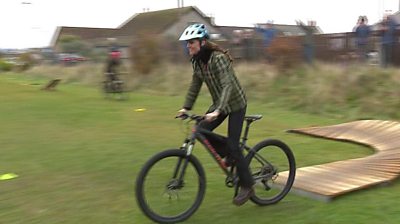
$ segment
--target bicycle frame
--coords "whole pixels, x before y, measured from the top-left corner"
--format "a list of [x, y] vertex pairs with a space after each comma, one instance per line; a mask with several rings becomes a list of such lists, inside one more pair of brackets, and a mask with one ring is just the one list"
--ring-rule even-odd
[[[186, 137], [180, 149], [169, 149], [156, 154], [144, 165], [136, 180], [136, 196], [140, 209], [153, 221], [164, 223], [174, 223], [186, 220], [198, 209], [204, 197], [206, 188], [206, 174], [201, 162], [193, 153], [194, 147], [197, 140], [201, 143], [214, 159], [226, 175], [225, 183], [226, 187], [234, 188], [234, 198], [238, 195], [240, 188], [239, 179], [237, 175], [235, 163], [227, 164], [223, 158], [229, 158], [229, 151], [226, 142], [226, 137], [204, 129], [198, 126], [205, 116], [192, 115], [183, 113], [176, 118], [188, 119]], [[249, 115], [245, 117], [246, 124], [241, 136], [239, 150], [246, 151], [245, 160], [251, 172], [254, 182], [255, 194], [249, 199], [258, 205], [269, 205], [277, 203], [285, 197], [290, 190], [295, 178], [295, 160], [290, 148], [282, 141], [275, 139], [264, 139], [252, 147], [247, 146], [248, 135], [251, 123], [262, 118], [262, 115]], [[284, 171], [285, 175], [278, 179], [280, 171]]]
[[[226, 184], [230, 187], [234, 187], [233, 182], [235, 177], [233, 172], [234, 166], [228, 167], [222, 157], [218, 153], [216, 149], [210, 142], [205, 135], [200, 132], [198, 128], [200, 120], [196, 120], [196, 124], [193, 126], [192, 131], [190, 137], [186, 138], [181, 148], [181, 149], [186, 150], [186, 155], [189, 156], [191, 155], [196, 141], [197, 140], [202, 144], [211, 155], [225, 174], [227, 177]], [[250, 153], [250, 147], [246, 145], [248, 138], [248, 136], [250, 125], [253, 121], [251, 120], [246, 120], [246, 124], [244, 132], [241, 138], [239, 145], [241, 151], [245, 150]], [[179, 171], [180, 166], [182, 161], [179, 161], [175, 170], [174, 179]], [[179, 181], [183, 177], [184, 173], [182, 171], [180, 174]], [[183, 171], [186, 168], [187, 162], [184, 163]], [[217, 135], [219, 134], [212, 133], [211, 134]]]

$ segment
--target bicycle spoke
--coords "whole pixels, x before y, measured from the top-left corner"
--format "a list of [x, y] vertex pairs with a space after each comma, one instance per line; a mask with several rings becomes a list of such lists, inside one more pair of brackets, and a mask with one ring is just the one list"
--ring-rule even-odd
[[[180, 156], [172, 155], [167, 155], [156, 161], [152, 162], [151, 166], [149, 166], [143, 178], [139, 177], [138, 181], [140, 192], [137, 191], [137, 196], [144, 212], [151, 218], [156, 221], [164, 220], [177, 220], [184, 219], [190, 216], [194, 211], [199, 206], [204, 194], [204, 178], [196, 167], [193, 162], [189, 162]], [[184, 171], [185, 175], [183, 175], [183, 167]]]
[[[253, 149], [254, 151], [251, 158], [249, 166], [254, 178], [256, 195], [251, 199], [259, 205], [265, 205], [278, 202], [287, 194], [293, 184], [295, 171], [294, 157], [287, 146], [276, 140], [267, 140], [258, 145]], [[287, 173], [290, 175], [280, 175], [283, 173]]]

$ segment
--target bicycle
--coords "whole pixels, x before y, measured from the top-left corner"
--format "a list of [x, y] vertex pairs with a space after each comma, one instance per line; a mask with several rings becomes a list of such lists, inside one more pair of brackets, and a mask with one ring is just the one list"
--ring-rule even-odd
[[[137, 176], [135, 193], [137, 202], [143, 213], [153, 221], [161, 223], [172, 223], [181, 222], [189, 218], [199, 207], [205, 195], [206, 183], [205, 172], [199, 160], [192, 154], [196, 140], [202, 143], [226, 175], [225, 183], [226, 187], [234, 188], [234, 197], [238, 192], [238, 179], [235, 173], [235, 167], [229, 159], [228, 151], [224, 144], [227, 138], [213, 132], [198, 128], [199, 123], [203, 120], [204, 116], [184, 114], [180, 118], [189, 120], [188, 125], [191, 121], [195, 121], [192, 131], [185, 139], [180, 149], [171, 149], [163, 151], [155, 155], [146, 162]], [[240, 143], [240, 149], [247, 153], [245, 158], [249, 165], [255, 184], [255, 195], [249, 199], [257, 205], [263, 206], [277, 203], [287, 195], [293, 184], [296, 172], [294, 155], [289, 147], [281, 141], [276, 139], [267, 139], [260, 142], [251, 148], [247, 144], [248, 136], [251, 123], [261, 119], [263, 115], [251, 115], [245, 117], [246, 124]]]
[[107, 77], [105, 81], [103, 81], [103, 85], [102, 88], [106, 98], [112, 98], [113, 96], [117, 96], [119, 100], [120, 99], [127, 99], [126, 89], [125, 86], [125, 82], [119, 79], [117, 79], [115, 74], [113, 73], [105, 73], [105, 77]]

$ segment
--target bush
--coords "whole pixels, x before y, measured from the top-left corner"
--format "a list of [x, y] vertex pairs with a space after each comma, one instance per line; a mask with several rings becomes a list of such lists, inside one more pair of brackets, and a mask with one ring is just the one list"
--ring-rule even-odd
[[89, 54], [90, 50], [90, 48], [87, 43], [80, 39], [80, 37], [72, 35], [64, 35], [60, 37], [60, 43], [61, 51], [64, 53], [72, 53], [79, 54], [85, 56], [86, 56]]
[[4, 60], [0, 59], [0, 72], [4, 71], [3, 72], [11, 71], [13, 68], [13, 64]]
[[107, 50], [103, 49], [98, 49], [94, 48], [88, 53], [87, 57], [89, 57], [92, 62], [97, 63], [103, 63], [107, 60], [107, 56], [108, 54]]
[[34, 58], [31, 53], [27, 52], [22, 54], [18, 57], [17, 63], [15, 67], [17, 71], [25, 71], [33, 67], [36, 62]]
[[266, 49], [267, 53], [271, 56], [274, 63], [279, 71], [286, 71], [289, 69], [293, 68], [301, 62], [301, 54], [300, 56], [301, 49], [299, 43], [296, 39], [292, 38], [288, 38], [283, 37], [279, 38], [275, 38], [272, 42], [270, 47]]
[[155, 35], [147, 34], [141, 34], [136, 37], [131, 46], [130, 50], [132, 63], [133, 67], [138, 73], [143, 74], [149, 74], [157, 66], [161, 63], [161, 58], [159, 48], [160, 47], [158, 38], [155, 38]]

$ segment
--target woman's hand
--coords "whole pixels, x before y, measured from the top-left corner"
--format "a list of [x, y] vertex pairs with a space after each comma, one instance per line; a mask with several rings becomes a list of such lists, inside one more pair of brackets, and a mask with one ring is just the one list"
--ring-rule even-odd
[[210, 113], [207, 113], [205, 116], [205, 120], [209, 122], [210, 122], [216, 119], [220, 114], [220, 112], [216, 110]]
[[183, 108], [179, 110], [176, 116], [177, 118], [182, 116], [182, 115], [187, 113], [189, 111]]

